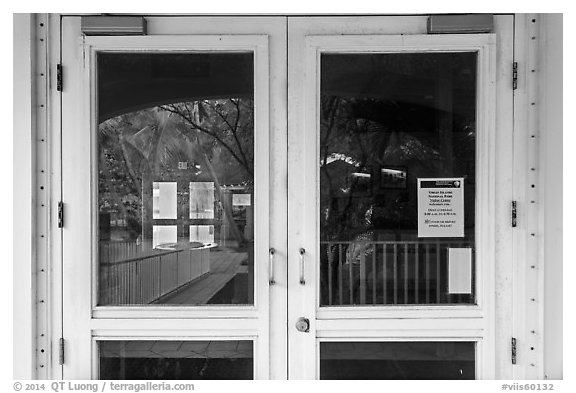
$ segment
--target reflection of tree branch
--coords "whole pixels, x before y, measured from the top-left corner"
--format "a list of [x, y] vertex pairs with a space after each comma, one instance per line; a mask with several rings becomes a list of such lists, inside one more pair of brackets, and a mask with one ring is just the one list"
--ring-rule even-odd
[[233, 99], [230, 99], [230, 102], [232, 102], [236, 108], [237, 114], [235, 121], [235, 125], [234, 125], [233, 129], [235, 132], [238, 128], [239, 121], [240, 117], [240, 111], [239, 102], [238, 98], [235, 102]]
[[207, 105], [224, 121], [231, 131], [232, 129], [233, 131], [233, 127], [229, 122], [227, 118], [227, 116], [225, 116], [218, 110], [217, 110], [216, 106], [208, 101], [204, 100], [202, 103]]
[[241, 112], [238, 99], [235, 101], [232, 99], [229, 100], [235, 105], [237, 114], [235, 121], [234, 127], [231, 128], [234, 138], [238, 146], [238, 148], [241, 154], [244, 159], [247, 166], [249, 166], [249, 163], [247, 158], [246, 157], [239, 140], [237, 134], [238, 128]]
[[246, 164], [227, 143], [222, 140], [216, 133], [212, 132], [205, 128], [195, 123], [191, 116], [191, 115], [188, 109], [188, 115], [183, 114], [175, 105], [171, 104], [169, 105], [164, 105], [159, 107], [160, 109], [180, 116], [189, 123], [191, 127], [206, 134], [210, 136], [220, 143], [225, 149], [229, 151], [232, 156], [239, 162], [249, 174], [252, 174], [252, 169], [248, 166]]
[[251, 167], [247, 158], [240, 142], [237, 136], [237, 132], [240, 115], [240, 109], [238, 104], [231, 99], [229, 100], [236, 106], [237, 114], [234, 126], [229, 122], [227, 117], [217, 109], [215, 105], [214, 105], [208, 101], [203, 101], [201, 102], [207, 105], [221, 118], [231, 131], [237, 146], [239, 152], [242, 157], [243, 161], [243, 165], [248, 168], [252, 168]]
[[184, 106], [186, 109], [188, 116], [189, 119], [192, 119], [193, 118], [192, 114], [188, 105], [188, 103], [185, 103]]

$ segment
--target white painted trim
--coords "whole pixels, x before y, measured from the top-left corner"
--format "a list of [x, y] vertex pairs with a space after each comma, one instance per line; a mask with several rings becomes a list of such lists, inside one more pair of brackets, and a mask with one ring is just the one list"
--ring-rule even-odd
[[[513, 317], [512, 331], [511, 336], [517, 339], [517, 364], [513, 366], [512, 375], [513, 379], [524, 379], [520, 372], [525, 368], [521, 365], [525, 362], [525, 333], [523, 327], [523, 307], [521, 307], [525, 289], [525, 279], [524, 262], [529, 256], [526, 251], [525, 247], [527, 207], [524, 189], [527, 166], [526, 122], [525, 113], [522, 108], [526, 105], [527, 99], [527, 61], [527, 47], [522, 37], [526, 36], [527, 20], [528, 16], [515, 15], [515, 22], [514, 61], [518, 62], [518, 87], [514, 94], [514, 157], [513, 161], [514, 169], [514, 183], [513, 199], [517, 201], [519, 207], [518, 218], [522, 224], [514, 230], [513, 239], [514, 258], [513, 293], [514, 298], [512, 307]], [[532, 261], [531, 266], [536, 266]]]
[[[63, 82], [64, 90], [61, 94], [62, 98], [62, 140], [61, 144], [62, 164], [62, 194], [66, 209], [65, 226], [62, 230], [63, 312], [63, 336], [66, 341], [65, 362], [62, 373], [65, 379], [89, 378], [90, 366], [90, 333], [86, 326], [90, 318], [90, 297], [83, 294], [90, 286], [83, 277], [90, 277], [90, 263], [76, 263], [76, 261], [90, 261], [91, 250], [90, 239], [90, 215], [84, 204], [90, 204], [90, 176], [83, 171], [90, 163], [81, 164], [90, 154], [90, 141], [81, 130], [89, 130], [91, 125], [84, 120], [89, 117], [89, 97], [81, 92], [85, 82], [83, 77], [82, 42], [75, 32], [80, 30], [80, 18], [62, 18], [62, 46]], [[69, 241], [69, 234], [73, 236]]]
[[35, 18], [34, 14], [13, 14], [13, 84], [13, 141], [14, 145], [13, 152], [13, 259], [12, 263], [13, 277], [13, 375], [14, 379], [36, 379], [35, 328], [36, 315], [35, 308], [35, 286], [33, 282], [35, 278], [35, 256], [36, 250], [33, 239], [36, 235], [33, 203], [36, 193], [33, 187], [35, 183], [35, 160], [32, 153], [36, 146], [35, 140], [36, 102], [34, 83], [35, 61], [34, 28]]
[[541, 24], [539, 40], [540, 47], [539, 54], [540, 64], [539, 83], [542, 87], [540, 97], [542, 102], [539, 106], [540, 128], [545, 136], [541, 141], [539, 160], [541, 169], [539, 175], [540, 190], [539, 194], [543, 204], [539, 219], [542, 236], [540, 256], [544, 269], [540, 290], [543, 296], [542, 305], [542, 323], [543, 337], [541, 341], [543, 348], [543, 379], [563, 379], [563, 373], [563, 283], [563, 208], [563, 185], [563, 130], [562, 97], [563, 85], [562, 68], [563, 18], [562, 14], [539, 14], [538, 18]]
[[96, 330], [133, 329], [135, 335], [140, 331], [148, 329], [152, 330], [164, 330], [168, 331], [181, 329], [200, 330], [212, 330], [212, 334], [217, 336], [221, 330], [231, 330], [235, 329], [242, 330], [251, 330], [255, 331], [262, 329], [261, 322], [257, 319], [233, 319], [225, 317], [219, 318], [193, 318], [149, 319], [148, 318], [130, 319], [91, 319], [88, 324], [88, 329], [92, 331]]
[[[558, 15], [550, 16], [543, 14], [516, 14], [514, 60], [518, 62], [519, 80], [514, 103], [514, 179], [514, 194], [521, 208], [519, 217], [522, 221], [514, 233], [515, 267], [514, 296], [514, 334], [518, 343], [518, 360], [513, 372], [514, 379], [544, 379], [550, 371], [550, 378], [558, 378], [562, 376], [562, 221], [562, 153], [561, 92], [562, 88], [561, 71], [561, 22]], [[546, 368], [550, 361], [550, 369]]]
[[512, 328], [513, 290], [512, 286], [513, 276], [512, 262], [513, 258], [513, 249], [511, 219], [511, 210], [513, 175], [513, 104], [512, 79], [514, 16], [507, 15], [495, 17], [495, 31], [498, 32], [496, 54], [498, 67], [497, 71], [496, 116], [495, 152], [496, 156], [495, 166], [496, 170], [495, 185], [497, 192], [495, 203], [495, 230], [494, 234], [495, 248], [495, 270], [494, 274], [496, 285], [494, 292], [494, 308], [493, 315], [495, 327], [493, 340], [494, 362], [494, 372], [493, 379], [512, 379], [512, 367], [510, 355]]
[[47, 259], [49, 290], [51, 300], [49, 306], [50, 310], [48, 324], [50, 342], [49, 371], [49, 378], [56, 379], [62, 379], [62, 366], [58, 364], [59, 352], [58, 342], [63, 330], [62, 324], [63, 320], [62, 310], [63, 302], [62, 273], [62, 232], [58, 225], [57, 219], [58, 213], [58, 203], [62, 198], [61, 123], [61, 93], [56, 90], [57, 76], [56, 66], [61, 60], [61, 19], [59, 14], [47, 14], [47, 20], [49, 43], [47, 59], [48, 97], [48, 168], [50, 179], [49, 209], [46, 214], [48, 225], [48, 252]]
[[366, 330], [379, 331], [384, 332], [388, 330], [402, 330], [406, 331], [415, 330], [425, 331], [428, 330], [432, 331], [449, 330], [463, 330], [461, 331], [471, 330], [480, 331], [485, 330], [484, 322], [478, 318], [471, 319], [467, 318], [451, 318], [433, 319], [425, 321], [410, 319], [382, 319], [375, 316], [373, 319], [357, 319], [335, 320], [317, 320], [316, 325], [318, 330], [337, 330], [354, 332]]
[[514, 335], [518, 341], [518, 361], [513, 374], [515, 379], [554, 379], [563, 377], [562, 364], [563, 345], [562, 330], [562, 268], [562, 70], [562, 22], [560, 14], [516, 14], [515, 35], [515, 59], [518, 63], [519, 75], [518, 89], [515, 93], [514, 111], [515, 123], [514, 193], [520, 208], [520, 224], [514, 236], [515, 257], [514, 314]]
[[[394, 341], [402, 337], [406, 341], [412, 340], [416, 341], [422, 338], [441, 340], [447, 337], [456, 337], [462, 340], [468, 340], [472, 341], [484, 339], [485, 333], [483, 330], [470, 328], [466, 329], [461, 329], [445, 327], [436, 330], [427, 328], [423, 329], [416, 329], [408, 330], [395, 328], [385, 329], [365, 329], [359, 328], [358, 330], [338, 329], [333, 329], [317, 330], [316, 338], [338, 338], [342, 341], [354, 340], [355, 339], [385, 340]], [[484, 363], [481, 357], [477, 357], [479, 369], [484, 370]]]
[[213, 327], [207, 327], [202, 325], [200, 327], [195, 325], [182, 328], [168, 330], [165, 328], [154, 330], [150, 329], [140, 330], [132, 325], [124, 329], [115, 328], [113, 329], [96, 329], [92, 331], [92, 335], [100, 337], [114, 338], [119, 336], [124, 337], [131, 337], [134, 339], [151, 335], [168, 338], [175, 337], [193, 335], [194, 337], [213, 338], [236, 336], [241, 337], [246, 337], [261, 336], [256, 325], [244, 328], [237, 326], [233, 326], [227, 329], [220, 329], [215, 331]]
[[98, 319], [129, 319], [140, 318], [144, 319], [167, 318], [221, 318], [225, 317], [238, 319], [239, 318], [247, 319], [259, 317], [259, 312], [255, 307], [238, 305], [229, 307], [223, 306], [172, 306], [160, 307], [152, 305], [148, 307], [146, 306], [118, 306], [94, 307], [92, 313], [92, 317]]

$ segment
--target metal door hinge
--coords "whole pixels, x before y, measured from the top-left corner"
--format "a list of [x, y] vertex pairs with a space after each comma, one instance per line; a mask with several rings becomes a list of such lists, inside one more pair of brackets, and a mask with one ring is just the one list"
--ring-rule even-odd
[[513, 337], [511, 340], [511, 360], [512, 364], [516, 364], [516, 359], [517, 361], [516, 355], [517, 349], [516, 342], [516, 338]]
[[62, 201], [61, 201], [59, 202], [58, 203], [58, 228], [63, 228], [64, 224], [64, 205]]
[[518, 85], [518, 64], [517, 62], [513, 62], [512, 73], [512, 84], [513, 90], [516, 90]]
[[63, 365], [64, 363], [64, 357], [65, 343], [64, 338], [60, 338], [59, 341], [59, 365]]
[[517, 203], [516, 201], [512, 201], [511, 206], [511, 223], [512, 227], [516, 227], [517, 225]]
[[56, 75], [56, 90], [60, 92], [64, 91], [63, 90], [63, 69], [62, 64], [57, 64]]

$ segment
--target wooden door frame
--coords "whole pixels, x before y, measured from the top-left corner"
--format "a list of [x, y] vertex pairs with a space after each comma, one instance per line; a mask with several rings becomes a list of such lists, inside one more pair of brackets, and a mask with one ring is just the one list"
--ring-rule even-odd
[[[511, 50], [512, 16], [496, 17], [496, 34], [484, 35], [450, 35], [436, 36], [426, 35], [426, 16], [386, 17], [290, 18], [289, 23], [289, 221], [289, 355], [290, 379], [317, 379], [318, 341], [324, 338], [363, 338], [380, 339], [384, 337], [443, 340], [468, 338], [477, 342], [477, 378], [495, 379], [496, 339], [500, 340], [508, 326], [505, 320], [497, 329], [495, 296], [506, 296], [510, 289], [499, 285], [508, 277], [496, 272], [496, 262], [510, 252], [511, 242], [496, 249], [496, 230], [509, 237], [509, 228], [496, 213], [511, 195], [511, 184], [507, 182], [509, 173], [496, 171], [496, 153], [490, 154], [498, 136], [499, 150], [512, 152], [511, 111], [496, 110], [496, 99], [512, 97], [511, 84], [506, 86], [503, 78], [512, 60]], [[318, 55], [325, 48], [334, 51], [399, 51], [480, 50], [478, 111], [479, 131], [477, 158], [484, 163], [476, 178], [480, 185], [477, 206], [477, 219], [481, 226], [477, 233], [477, 249], [485, 256], [476, 258], [489, 263], [477, 264], [478, 305], [469, 306], [449, 306], [427, 307], [416, 306], [382, 307], [367, 307], [318, 309], [318, 250], [318, 201], [305, 200], [315, 193], [319, 183], [316, 155], [317, 147], [319, 69]], [[305, 249], [305, 286], [299, 283], [299, 251], [300, 247]], [[297, 332], [294, 327], [299, 317], [310, 319], [310, 333]], [[419, 328], [414, 330], [415, 321]]]
[[[62, 146], [63, 195], [66, 211], [66, 224], [63, 229], [63, 334], [66, 346], [63, 374], [66, 379], [97, 378], [95, 342], [106, 337], [138, 337], [144, 339], [245, 338], [254, 340], [254, 379], [285, 378], [285, 344], [281, 308], [272, 309], [274, 304], [285, 304], [284, 278], [285, 230], [281, 213], [286, 204], [285, 189], [278, 180], [285, 171], [285, 136], [285, 86], [282, 82], [285, 30], [285, 17], [233, 19], [237, 23], [230, 23], [232, 18], [158, 17], [147, 18], [149, 35], [137, 37], [85, 37], [80, 34], [80, 17], [64, 17], [62, 35], [62, 62], [65, 69], [63, 84], [66, 88], [62, 94]], [[94, 206], [95, 200], [95, 132], [90, 136], [77, 131], [95, 128], [94, 53], [99, 50], [145, 50], [233, 51], [253, 50], [255, 54], [255, 176], [256, 182], [255, 199], [258, 206], [255, 212], [255, 302], [254, 306], [168, 307], [145, 306], [127, 307], [96, 307], [93, 279], [96, 270], [96, 262], [80, 264], [76, 261], [95, 261], [94, 244], [97, 232]], [[268, 247], [276, 248], [276, 286], [268, 287]], [[280, 360], [269, 365], [271, 358]], [[276, 333], [270, 338], [270, 330]]]

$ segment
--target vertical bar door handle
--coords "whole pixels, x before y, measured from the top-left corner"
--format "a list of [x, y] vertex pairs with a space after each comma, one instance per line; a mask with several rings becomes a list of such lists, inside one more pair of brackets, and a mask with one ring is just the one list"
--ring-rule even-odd
[[269, 251], [269, 283], [270, 285], [274, 285], [276, 282], [275, 283], [274, 272], [274, 260], [275, 250], [274, 248], [270, 248]]
[[300, 256], [300, 283], [301, 285], [305, 285], [304, 265], [304, 258], [305, 250], [304, 248], [300, 248], [299, 252]]

